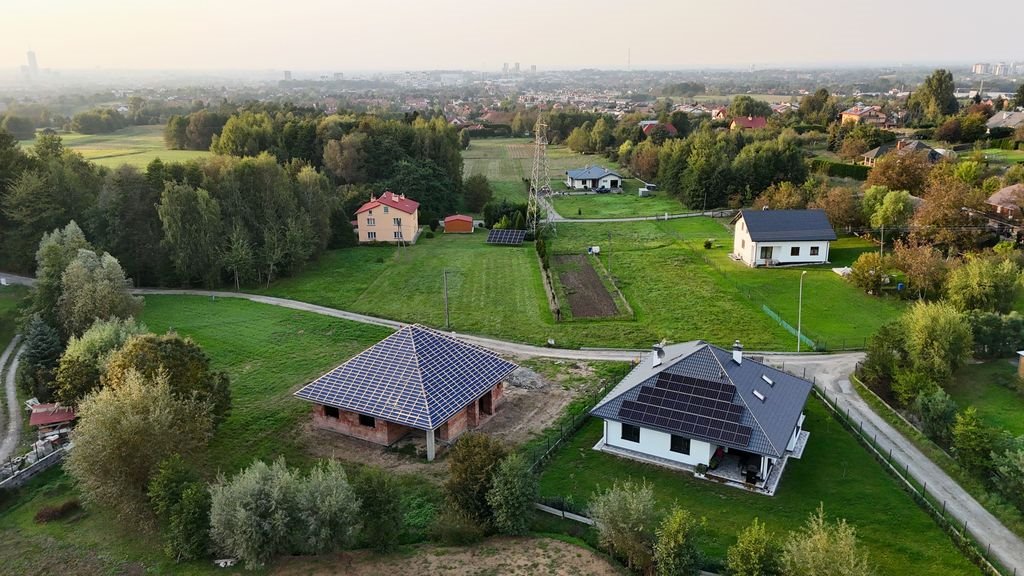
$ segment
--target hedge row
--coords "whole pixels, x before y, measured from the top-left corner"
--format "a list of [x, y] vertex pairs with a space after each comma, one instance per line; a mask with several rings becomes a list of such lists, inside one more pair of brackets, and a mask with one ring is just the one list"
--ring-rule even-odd
[[809, 167], [812, 172], [825, 174], [829, 176], [851, 178], [858, 180], [866, 180], [871, 167], [862, 165], [842, 163], [819, 157], [810, 160]]

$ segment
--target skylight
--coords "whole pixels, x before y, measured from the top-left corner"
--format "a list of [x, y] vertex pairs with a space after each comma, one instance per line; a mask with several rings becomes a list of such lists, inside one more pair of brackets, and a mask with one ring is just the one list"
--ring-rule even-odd
[[774, 381], [766, 375], [762, 374], [761, 379], [772, 387], [774, 386]]
[[766, 398], [760, 391], [755, 389], [754, 391], [753, 389], [753, 395], [762, 402], [765, 402]]

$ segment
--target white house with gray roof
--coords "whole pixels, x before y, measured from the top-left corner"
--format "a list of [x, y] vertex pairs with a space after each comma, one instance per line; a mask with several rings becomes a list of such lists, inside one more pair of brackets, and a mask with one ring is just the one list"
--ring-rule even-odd
[[692, 341], [668, 346], [656, 346], [590, 413], [604, 421], [603, 437], [595, 448], [618, 455], [670, 467], [706, 470], [706, 474], [768, 494], [773, 494], [787, 458], [801, 456], [809, 434], [803, 430], [805, 404], [812, 387], [811, 383], [744, 356], [738, 341], [731, 352], [702, 341]]
[[830, 242], [836, 240], [836, 235], [823, 210], [741, 210], [734, 218], [734, 241], [732, 257], [745, 263], [750, 267], [804, 264], [821, 264], [828, 263]]
[[575, 189], [594, 189], [598, 188], [617, 189], [622, 187], [622, 176], [616, 172], [600, 166], [588, 166], [581, 169], [566, 171], [566, 178], [565, 183], [568, 188]]

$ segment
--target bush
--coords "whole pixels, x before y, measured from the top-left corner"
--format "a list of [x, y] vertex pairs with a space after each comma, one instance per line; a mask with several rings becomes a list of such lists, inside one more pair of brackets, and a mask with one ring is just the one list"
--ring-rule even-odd
[[713, 246], [713, 239], [705, 239], [703, 243], [703, 247], [706, 249], [711, 249]]
[[378, 551], [384, 552], [390, 550], [397, 542], [403, 526], [403, 511], [400, 491], [392, 476], [373, 468], [366, 468], [355, 478], [353, 486], [361, 505], [360, 517], [362, 521], [362, 529], [361, 538], [364, 543]]
[[875, 573], [869, 563], [867, 554], [859, 550], [855, 529], [842, 519], [832, 523], [827, 521], [822, 506], [817, 511], [811, 514], [805, 526], [792, 534], [785, 545], [782, 560], [784, 572], [787, 576], [819, 576], [824, 574], [850, 576], [869, 576]]
[[823, 158], [815, 158], [810, 161], [810, 171], [815, 173], [824, 174], [829, 176], [850, 178], [863, 181], [867, 179], [871, 167], [860, 165], [836, 162]]
[[429, 228], [431, 232], [435, 232], [438, 228], [440, 225], [439, 220], [436, 218], [431, 218], [428, 223]]
[[529, 532], [528, 524], [530, 513], [538, 491], [537, 479], [525, 457], [519, 453], [512, 453], [505, 457], [500, 463], [493, 477], [491, 490], [487, 493], [487, 501], [491, 508], [495, 526], [499, 532], [509, 535], [525, 535]]
[[484, 434], [466, 433], [452, 448], [449, 458], [450, 475], [445, 485], [445, 493], [450, 506], [464, 513], [486, 529], [491, 526], [493, 518], [487, 499], [487, 495], [493, 484], [493, 478], [499, 462], [505, 457], [506, 451], [500, 442]]
[[423, 234], [424, 238], [431, 239], [429, 238], [434, 238], [435, 236], [434, 232], [428, 230]]
[[704, 519], [699, 520], [686, 510], [676, 506], [666, 516], [657, 530], [657, 540], [654, 547], [654, 554], [658, 576], [697, 576], [704, 560], [699, 547], [705, 524]]
[[606, 491], [595, 495], [590, 504], [591, 517], [595, 522], [600, 544], [610, 552], [624, 559], [629, 567], [640, 572], [646, 571], [654, 562], [654, 531], [657, 515], [652, 488], [646, 482], [639, 484], [629, 481], [614, 484], [614, 486]]
[[849, 280], [868, 294], [880, 295], [882, 286], [886, 283], [890, 266], [890, 259], [872, 251], [861, 254], [852, 265]]
[[81, 509], [80, 503], [78, 499], [70, 499], [58, 505], [54, 506], [47, 505], [40, 508], [35, 515], [33, 520], [37, 523], [46, 523], [67, 518], [67, 517]]
[[764, 523], [755, 518], [751, 525], [741, 532], [736, 543], [728, 549], [726, 565], [730, 576], [778, 576], [782, 574], [781, 567], [781, 549], [774, 539], [773, 534], [769, 533]]
[[179, 501], [172, 510], [165, 531], [165, 553], [177, 562], [200, 559], [208, 555], [210, 546], [210, 518], [211, 500], [209, 490], [202, 483], [193, 483], [186, 486]]
[[450, 546], [464, 546], [476, 543], [482, 540], [485, 534], [484, 528], [476, 519], [462, 511], [449, 506], [436, 518], [429, 532], [430, 539], [436, 542]]

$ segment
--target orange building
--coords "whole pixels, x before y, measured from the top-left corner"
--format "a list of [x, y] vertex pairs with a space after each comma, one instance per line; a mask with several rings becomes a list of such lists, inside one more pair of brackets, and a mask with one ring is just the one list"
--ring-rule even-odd
[[467, 215], [455, 214], [444, 219], [444, 234], [457, 233], [472, 233], [474, 230], [472, 217]]

